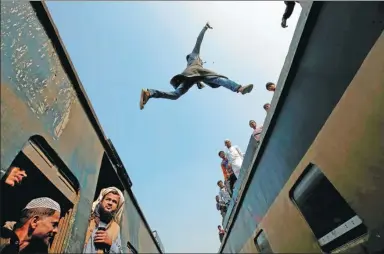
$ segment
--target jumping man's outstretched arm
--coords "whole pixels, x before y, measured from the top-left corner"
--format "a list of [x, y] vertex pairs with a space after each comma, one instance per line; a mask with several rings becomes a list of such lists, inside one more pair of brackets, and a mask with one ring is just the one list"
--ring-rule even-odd
[[211, 29], [213, 28], [209, 25], [208, 21], [207, 23], [204, 27], [200, 33], [198, 37], [194, 48], [192, 52], [192, 53], [199, 54], [200, 54], [200, 49], [201, 45], [204, 35], [207, 30], [207, 29]]

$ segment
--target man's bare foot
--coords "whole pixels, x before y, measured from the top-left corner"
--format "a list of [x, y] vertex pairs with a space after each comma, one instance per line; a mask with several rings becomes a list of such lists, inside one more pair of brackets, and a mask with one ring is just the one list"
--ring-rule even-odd
[[240, 87], [238, 91], [239, 92], [244, 95], [245, 94], [249, 93], [251, 92], [253, 88], [253, 84], [248, 84], [250, 85], [242, 86]]
[[144, 106], [148, 101], [150, 97], [150, 94], [148, 90], [146, 89], [142, 89], [141, 93], [140, 102], [140, 107], [141, 111], [144, 107]]

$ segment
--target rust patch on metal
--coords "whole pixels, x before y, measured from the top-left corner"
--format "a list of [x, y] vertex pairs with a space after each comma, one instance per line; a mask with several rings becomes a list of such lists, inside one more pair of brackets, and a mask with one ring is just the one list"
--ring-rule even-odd
[[1, 9], [1, 23], [2, 29], [1, 33], [2, 81], [6, 80], [35, 115], [39, 119], [43, 116], [47, 117], [50, 121], [51, 126], [47, 123], [46, 128], [48, 128], [55, 139], [59, 138], [67, 124], [70, 116], [71, 107], [76, 97], [75, 92], [67, 76], [62, 67], [56, 52], [43, 27], [36, 16], [35, 12], [28, 2], [12, 1], [14, 2], [2, 2]]

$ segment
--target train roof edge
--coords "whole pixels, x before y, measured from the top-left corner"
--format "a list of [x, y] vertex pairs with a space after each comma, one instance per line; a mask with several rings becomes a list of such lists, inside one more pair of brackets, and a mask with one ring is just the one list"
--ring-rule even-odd
[[72, 62], [51, 16], [47, 6], [43, 1], [30, 1], [30, 3], [35, 12], [37, 17], [43, 26], [55, 49], [61, 63], [70, 80], [80, 102], [100, 141], [107, 155], [112, 161], [114, 163], [114, 167], [127, 192], [130, 196], [134, 205], [139, 213], [143, 222], [149, 231], [153, 241], [155, 243], [159, 253], [162, 253], [161, 249], [152, 233], [152, 231], [140, 207], [136, 198], [131, 189], [132, 185], [132, 182], [111, 140], [107, 138], [105, 134], [83, 86]]
[[226, 228], [226, 232], [219, 249], [218, 253], [222, 253], [223, 249], [226, 244], [230, 232], [238, 214], [253, 175], [257, 169], [253, 165], [257, 164], [260, 157], [259, 154], [261, 155], [269, 138], [277, 119], [283, 103], [288, 94], [290, 85], [291, 85], [308, 42], [312, 30], [315, 25], [322, 6], [322, 2], [309, 2], [302, 10], [293, 36], [291, 41], [287, 55], [277, 83], [277, 87], [272, 100], [270, 111], [265, 120], [263, 126], [265, 131], [258, 148], [253, 156], [253, 164], [244, 179], [245, 183], [237, 202], [233, 209]]

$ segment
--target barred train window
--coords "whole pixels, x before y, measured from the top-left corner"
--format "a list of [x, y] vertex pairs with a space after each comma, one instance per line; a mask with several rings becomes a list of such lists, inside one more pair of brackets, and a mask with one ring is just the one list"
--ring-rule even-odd
[[270, 245], [268, 240], [263, 230], [261, 230], [257, 235], [254, 240], [254, 243], [256, 247], [260, 254], [261, 253], [273, 253], [273, 252]]
[[296, 205], [309, 225], [317, 239], [321, 249], [325, 252], [329, 252], [338, 248], [346, 244], [367, 233], [367, 228], [360, 217], [358, 216], [341, 195], [316, 165], [310, 164], [299, 179], [290, 192], [290, 197]]

